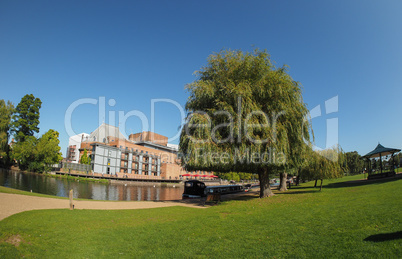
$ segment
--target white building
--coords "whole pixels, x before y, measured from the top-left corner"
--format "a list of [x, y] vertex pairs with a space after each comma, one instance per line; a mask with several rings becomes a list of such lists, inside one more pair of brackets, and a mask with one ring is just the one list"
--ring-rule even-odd
[[76, 163], [80, 162], [79, 161], [80, 154], [79, 149], [81, 145], [81, 142], [85, 141], [90, 135], [86, 133], [80, 133], [69, 138], [69, 142], [67, 150], [67, 154], [66, 156], [67, 162]]

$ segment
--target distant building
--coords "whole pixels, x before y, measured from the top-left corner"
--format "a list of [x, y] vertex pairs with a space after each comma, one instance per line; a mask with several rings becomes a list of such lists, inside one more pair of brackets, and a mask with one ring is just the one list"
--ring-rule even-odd
[[85, 133], [80, 133], [82, 134], [78, 134], [69, 138], [69, 142], [66, 155], [66, 161], [72, 163], [78, 163], [79, 161], [80, 156], [79, 149], [82, 141], [86, 140], [89, 136], [89, 134]]
[[85, 148], [91, 157], [93, 173], [109, 174], [124, 178], [145, 179], [182, 179], [183, 174], [190, 175], [203, 175], [205, 178], [214, 176], [212, 172], [186, 172], [181, 166], [178, 157], [178, 146], [173, 144], [168, 144], [168, 137], [151, 132], [144, 132], [131, 134], [127, 140], [117, 127], [103, 123], [102, 125], [90, 134], [83, 137], [79, 147], [80, 156], [83, 155]]

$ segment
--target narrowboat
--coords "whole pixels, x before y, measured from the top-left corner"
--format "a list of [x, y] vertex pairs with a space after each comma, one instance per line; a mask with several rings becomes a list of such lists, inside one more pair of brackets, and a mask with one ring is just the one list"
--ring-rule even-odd
[[182, 194], [183, 199], [199, 198], [207, 196], [209, 194], [228, 194], [232, 193], [243, 192], [245, 188], [241, 185], [228, 185], [210, 186], [206, 186], [203, 182], [196, 180], [190, 180], [185, 182], [183, 196]]

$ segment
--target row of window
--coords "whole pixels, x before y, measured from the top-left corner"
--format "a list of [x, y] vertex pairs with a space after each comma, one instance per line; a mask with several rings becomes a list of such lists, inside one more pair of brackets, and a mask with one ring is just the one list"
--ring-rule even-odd
[[[129, 171], [127, 169], [121, 168], [120, 171], [120, 173], [128, 173]], [[130, 174], [138, 174], [140, 173], [136, 170], [131, 170]], [[148, 172], [149, 171], [142, 171], [142, 175], [149, 175]], [[151, 176], [152, 175], [156, 176], [158, 174], [155, 172], [151, 172]]]
[[[132, 166], [132, 168], [136, 169], [140, 168], [139, 167], [137, 163], [133, 163]], [[157, 171], [157, 167], [156, 165], [152, 165], [151, 170], [153, 171]], [[148, 170], [149, 166], [145, 164], [144, 164], [142, 169], [144, 170]], [[127, 162], [124, 162], [124, 163], [123, 167], [126, 168], [127, 168], [128, 165]]]
[[[122, 154], [122, 158], [120, 159], [124, 160], [128, 160], [129, 156], [126, 154]], [[137, 162], [139, 161], [139, 157], [137, 156], [133, 156], [133, 161]], [[149, 161], [150, 160], [146, 157], [144, 157], [143, 160], [144, 163], [148, 163]], [[157, 164], [157, 160], [156, 159], [152, 159], [151, 162], [153, 164]]]
[[[134, 152], [134, 149], [132, 148], [124, 147], [120, 145], [120, 149], [127, 151], [129, 151]], [[144, 153], [144, 151], [142, 150], [138, 151], [138, 149], [135, 149], [135, 152], [137, 152]], [[148, 152], [149, 151], [145, 151], [145, 155], [146, 154], [148, 154]], [[150, 155], [154, 155], [156, 154], [149, 153]]]

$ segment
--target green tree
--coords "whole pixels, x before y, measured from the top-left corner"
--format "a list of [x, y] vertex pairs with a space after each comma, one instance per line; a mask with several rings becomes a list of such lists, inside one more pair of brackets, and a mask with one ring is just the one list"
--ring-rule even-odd
[[62, 160], [62, 156], [60, 152], [59, 139], [58, 140], [59, 134], [56, 130], [50, 129], [38, 139], [33, 136], [26, 136], [24, 141], [17, 142], [13, 147], [13, 158], [17, 161], [18, 165], [21, 170], [26, 170], [32, 172], [45, 172], [51, 170], [51, 165], [55, 164]]
[[269, 183], [269, 179], [276, 169], [283, 168], [296, 164], [297, 158], [303, 150], [300, 146], [304, 144], [304, 140], [309, 138], [310, 123], [305, 120], [308, 110], [302, 99], [301, 86], [288, 75], [286, 67], [277, 68], [272, 64], [269, 56], [266, 51], [256, 50], [252, 53], [239, 51], [222, 51], [209, 57], [207, 66], [196, 72], [197, 80], [187, 86], [190, 96], [186, 104], [187, 115], [186, 122], [182, 130], [179, 145], [182, 156], [182, 164], [189, 170], [206, 170], [220, 172], [245, 172], [258, 174], [260, 182], [260, 197], [267, 197], [272, 195]]
[[83, 164], [91, 165], [89, 164], [91, 164], [91, 160], [90, 155], [89, 157], [86, 149], [84, 149], [84, 152], [80, 159], [80, 163]]
[[240, 172], [238, 173], [241, 180], [249, 180], [253, 179], [253, 174], [249, 173], [246, 173]]
[[240, 177], [238, 173], [234, 172], [229, 172], [227, 173], [218, 173], [216, 174], [220, 177], [219, 178], [227, 180], [232, 180], [236, 182], [239, 182], [240, 181]]
[[27, 136], [33, 136], [34, 134], [39, 132], [39, 118], [40, 114], [39, 111], [41, 107], [42, 103], [40, 99], [34, 97], [31, 93], [30, 95], [26, 94], [22, 99], [15, 109], [15, 113], [13, 117], [13, 130], [15, 134], [15, 138], [17, 142], [24, 141]]
[[342, 177], [346, 171], [345, 164], [345, 157], [341, 149], [339, 147], [320, 151], [311, 151], [309, 157], [308, 162], [304, 166], [301, 171], [302, 177], [309, 180], [315, 180], [315, 188], [319, 179], [321, 181], [320, 188], [320, 192], [322, 189], [323, 179], [330, 179]]
[[352, 152], [347, 152], [346, 155], [347, 166], [349, 170], [349, 174], [353, 175], [356, 174], [360, 173], [364, 167], [364, 162], [361, 158], [361, 157], [356, 150]]
[[36, 172], [38, 167], [36, 159], [37, 159], [37, 152], [36, 145], [38, 141], [36, 137], [32, 136], [27, 136], [24, 141], [20, 141], [16, 143], [12, 146], [12, 157], [17, 163], [20, 170], [26, 170]]
[[14, 106], [9, 100], [7, 103], [3, 100], [0, 100], [0, 167], [7, 167], [9, 166], [11, 162], [10, 157], [10, 151], [9, 140], [11, 123], [11, 119], [14, 112]]
[[237, 182], [241, 181], [242, 180], [248, 180], [253, 179], [253, 174], [249, 173], [237, 172], [239, 173], [235, 172], [221, 173], [218, 172], [216, 173], [219, 178], [227, 180], [233, 180]]
[[51, 165], [59, 163], [62, 159], [62, 155], [60, 151], [59, 140], [59, 133], [51, 128], [44, 134], [39, 138], [36, 147], [38, 155], [36, 159], [40, 165], [39, 170], [47, 172], [51, 170]]

